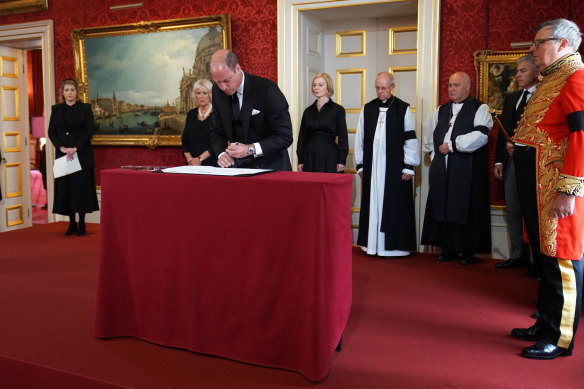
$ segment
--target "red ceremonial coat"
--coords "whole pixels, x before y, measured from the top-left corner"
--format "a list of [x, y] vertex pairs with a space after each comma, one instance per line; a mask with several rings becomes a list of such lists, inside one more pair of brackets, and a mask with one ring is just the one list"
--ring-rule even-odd
[[[584, 251], [584, 202], [582, 198], [584, 194], [584, 130], [584, 66], [578, 53], [572, 53], [561, 58], [542, 72], [544, 77], [528, 104], [513, 140], [536, 148], [536, 161], [538, 214], [541, 252], [548, 256], [568, 260], [580, 260]], [[555, 197], [563, 193], [576, 196], [574, 214], [560, 219], [551, 216], [551, 207]]]

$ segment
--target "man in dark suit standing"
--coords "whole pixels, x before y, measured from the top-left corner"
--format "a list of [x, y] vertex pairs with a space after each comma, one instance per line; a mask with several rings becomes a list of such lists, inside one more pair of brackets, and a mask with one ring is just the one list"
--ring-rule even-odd
[[[497, 140], [494, 174], [498, 179], [503, 179], [503, 183], [510, 241], [510, 254], [508, 260], [498, 263], [494, 266], [501, 268], [527, 267], [529, 263], [529, 246], [523, 242], [523, 216], [517, 190], [515, 175], [515, 169], [513, 161], [513, 143], [507, 141], [505, 137], [500, 133]], [[530, 54], [522, 57], [518, 60], [516, 77], [518, 85], [521, 89], [508, 95], [504, 100], [501, 118], [501, 123], [511, 138], [514, 134], [527, 102], [535, 91], [538, 81], [539, 73], [534, 63], [534, 56]]]
[[223, 49], [214, 53], [211, 59], [210, 70], [215, 83], [213, 87], [213, 108], [211, 134], [212, 150], [218, 157], [218, 166], [225, 167], [259, 168], [291, 171], [291, 164], [287, 149], [293, 141], [291, 121], [286, 100], [276, 83], [270, 80], [243, 72], [235, 54], [228, 50]]

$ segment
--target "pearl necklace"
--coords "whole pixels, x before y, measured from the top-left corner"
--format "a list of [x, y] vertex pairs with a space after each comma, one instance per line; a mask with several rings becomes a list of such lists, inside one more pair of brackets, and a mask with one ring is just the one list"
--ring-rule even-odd
[[206, 119], [208, 117], [212, 110], [212, 104], [210, 104], [208, 110], [204, 113], [201, 112], [201, 108], [199, 106], [198, 115], [199, 113], [199, 118], [202, 120]]

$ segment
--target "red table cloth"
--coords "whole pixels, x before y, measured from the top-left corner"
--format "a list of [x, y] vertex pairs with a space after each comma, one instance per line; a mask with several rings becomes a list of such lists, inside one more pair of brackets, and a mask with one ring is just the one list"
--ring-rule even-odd
[[228, 358], [249, 363], [297, 371], [314, 382], [323, 379], [328, 373], [330, 359], [346, 325], [351, 305], [352, 281], [350, 210], [352, 176], [339, 174], [274, 172], [248, 177], [229, 177], [158, 173], [116, 169], [101, 172], [102, 196], [99, 261], [95, 335], [100, 338], [129, 336], [155, 343]]

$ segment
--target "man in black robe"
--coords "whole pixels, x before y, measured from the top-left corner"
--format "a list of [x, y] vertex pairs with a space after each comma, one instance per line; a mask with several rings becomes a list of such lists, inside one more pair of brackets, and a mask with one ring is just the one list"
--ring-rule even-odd
[[363, 184], [359, 224], [358, 243], [367, 254], [387, 257], [408, 255], [416, 249], [415, 217], [412, 179], [415, 166], [419, 165], [419, 149], [415, 131], [415, 119], [407, 103], [392, 95], [395, 85], [393, 75], [383, 71], [377, 75], [375, 83], [377, 98], [366, 104], [361, 112], [357, 129], [355, 144], [355, 163]]
[[432, 124], [433, 131], [424, 148], [433, 154], [429, 174], [429, 183], [430, 187], [426, 207], [421, 243], [425, 245], [434, 245], [442, 247], [442, 252], [437, 258], [441, 263], [458, 257], [458, 253], [462, 253], [459, 263], [465, 265], [473, 263], [475, 253], [491, 253], [490, 207], [489, 198], [488, 137], [493, 122], [487, 105], [469, 96], [471, 83], [468, 74], [460, 72], [452, 75], [449, 80], [448, 91], [451, 101], [439, 107], [433, 115]]

